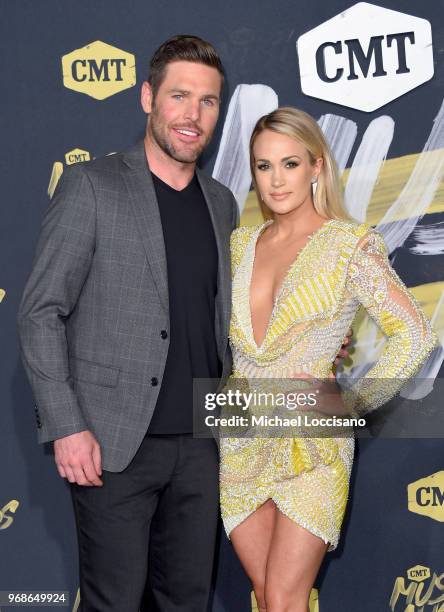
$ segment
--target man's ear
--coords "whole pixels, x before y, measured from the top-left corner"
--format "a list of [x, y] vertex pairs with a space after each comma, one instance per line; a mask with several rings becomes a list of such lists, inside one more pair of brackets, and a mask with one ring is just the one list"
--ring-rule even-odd
[[145, 113], [147, 114], [151, 113], [153, 100], [152, 89], [151, 85], [145, 80], [142, 85], [141, 92], [141, 105]]

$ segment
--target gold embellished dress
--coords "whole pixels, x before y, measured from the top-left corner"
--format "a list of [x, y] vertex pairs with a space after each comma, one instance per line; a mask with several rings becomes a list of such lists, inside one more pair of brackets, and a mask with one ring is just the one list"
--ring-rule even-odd
[[[352, 395], [343, 400], [352, 402], [354, 415], [364, 414], [386, 402], [400, 389], [405, 379], [414, 375], [436, 344], [436, 337], [418, 304], [391, 267], [384, 242], [380, 234], [367, 225], [338, 220], [329, 220], [313, 234], [288, 271], [275, 302], [263, 342], [258, 347], [253, 336], [250, 303], [250, 287], [257, 240], [262, 232], [272, 221], [253, 227], [242, 227], [234, 231], [231, 238], [232, 276], [232, 315], [230, 329], [230, 343], [233, 355], [233, 379], [289, 379], [298, 372], [320, 379], [327, 379], [344, 337], [361, 304], [388, 338], [379, 360], [354, 387]], [[323, 437], [315, 438], [296, 436], [283, 438], [249, 437], [221, 438], [220, 490], [222, 518], [227, 535], [268, 499], [272, 499], [282, 513], [329, 544], [329, 551], [337, 546], [347, 500], [354, 450], [353, 436], [333, 438]]]

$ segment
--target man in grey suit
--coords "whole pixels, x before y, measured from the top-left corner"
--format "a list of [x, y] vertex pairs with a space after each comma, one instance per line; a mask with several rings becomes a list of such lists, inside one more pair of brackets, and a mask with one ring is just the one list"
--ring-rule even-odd
[[218, 515], [218, 470], [217, 447], [214, 440], [192, 438], [192, 378], [226, 378], [232, 366], [227, 342], [230, 311], [229, 235], [238, 223], [238, 209], [231, 191], [196, 169], [196, 161], [211, 138], [218, 118], [223, 76], [222, 65], [212, 45], [194, 36], [177, 36], [162, 44], [151, 60], [149, 80], [142, 85], [141, 103], [149, 117], [144, 141], [122, 153], [66, 168], [45, 214], [33, 266], [20, 307], [19, 328], [25, 368], [34, 392], [39, 442], [54, 441], [55, 462], [60, 475], [71, 483], [79, 542], [81, 611], [137, 612], [139, 608], [167, 612], [204, 612], [207, 606]]

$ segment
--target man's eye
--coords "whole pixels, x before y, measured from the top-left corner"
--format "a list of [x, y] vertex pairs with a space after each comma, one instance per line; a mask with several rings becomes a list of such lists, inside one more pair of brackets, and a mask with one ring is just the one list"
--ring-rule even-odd
[[214, 101], [211, 99], [205, 99], [202, 101], [204, 105], [209, 106], [209, 107], [214, 106]]
[[257, 165], [257, 168], [262, 171], [267, 170], [269, 167], [269, 165], [264, 163]]
[[181, 100], [183, 97], [183, 95], [181, 94], [176, 94], [172, 96], [174, 99]]

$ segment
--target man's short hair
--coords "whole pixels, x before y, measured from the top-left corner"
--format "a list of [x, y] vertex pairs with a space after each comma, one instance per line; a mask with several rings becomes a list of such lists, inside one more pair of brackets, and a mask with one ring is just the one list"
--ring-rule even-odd
[[165, 71], [168, 64], [177, 61], [186, 61], [203, 64], [217, 69], [221, 76], [222, 81], [221, 88], [224, 80], [223, 67], [219, 56], [214, 47], [208, 42], [196, 36], [188, 35], [176, 35], [163, 43], [155, 52], [150, 62], [148, 82], [150, 83], [154, 98], [165, 76]]

